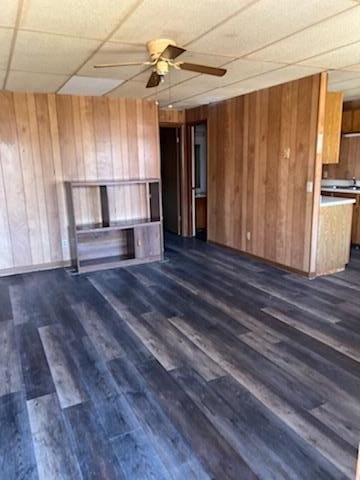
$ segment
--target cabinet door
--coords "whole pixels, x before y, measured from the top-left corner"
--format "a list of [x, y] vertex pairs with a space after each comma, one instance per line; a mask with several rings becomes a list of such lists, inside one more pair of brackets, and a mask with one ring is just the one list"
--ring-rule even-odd
[[360, 132], [360, 109], [359, 109], [352, 111], [352, 132]]
[[349, 111], [344, 111], [342, 115], [342, 132], [344, 133], [348, 133], [352, 132], [353, 114], [352, 110], [347, 110]]
[[339, 92], [327, 92], [326, 99], [325, 113], [324, 132], [323, 164], [335, 164], [339, 162], [339, 157], [341, 133], [342, 112], [343, 104], [343, 93]]
[[141, 259], [158, 256], [161, 254], [161, 244], [160, 225], [147, 225], [143, 226], [135, 227], [134, 233], [135, 253], [135, 257]]

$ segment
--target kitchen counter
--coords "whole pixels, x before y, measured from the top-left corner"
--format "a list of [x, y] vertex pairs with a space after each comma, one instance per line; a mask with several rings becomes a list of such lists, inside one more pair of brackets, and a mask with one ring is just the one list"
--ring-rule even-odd
[[355, 195], [360, 195], [360, 188], [358, 187], [357, 189], [343, 188], [324, 187], [322, 187], [321, 190], [323, 192], [328, 192], [336, 194], [337, 193], [345, 193]]
[[321, 196], [320, 205], [320, 207], [338, 206], [340, 205], [355, 204], [356, 200], [352, 198], [333, 197], [327, 196]]
[[351, 237], [352, 219], [354, 208], [353, 204], [357, 201], [353, 198], [343, 198], [328, 196], [322, 196], [321, 199], [319, 221], [316, 269], [316, 276], [330, 274], [344, 270], [349, 261], [350, 255]]

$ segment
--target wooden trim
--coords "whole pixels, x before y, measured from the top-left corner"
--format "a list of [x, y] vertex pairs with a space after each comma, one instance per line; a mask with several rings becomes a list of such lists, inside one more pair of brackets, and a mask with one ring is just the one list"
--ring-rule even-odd
[[309, 272], [304, 271], [281, 264], [267, 259], [248, 252], [224, 245], [224, 244], [211, 240], [206, 241], [211, 245], [219, 246], [223, 248], [236, 253], [242, 256], [250, 258], [274, 267], [279, 269], [285, 271], [298, 274], [306, 277], [310, 279], [315, 278], [316, 275], [309, 274]]
[[324, 72], [320, 74], [318, 113], [316, 147], [316, 152], [313, 179], [313, 198], [312, 211], [311, 234], [309, 272], [314, 274], [316, 271], [317, 247], [318, 241], [319, 217], [320, 213], [321, 180], [322, 174], [322, 167], [325, 120], [325, 113], [326, 99], [328, 80], [328, 74]]
[[60, 268], [72, 267], [72, 261], [60, 261], [58, 262], [52, 262], [34, 265], [4, 269], [0, 270], [0, 277], [15, 275], [34, 272], [38, 271], [42, 271]]

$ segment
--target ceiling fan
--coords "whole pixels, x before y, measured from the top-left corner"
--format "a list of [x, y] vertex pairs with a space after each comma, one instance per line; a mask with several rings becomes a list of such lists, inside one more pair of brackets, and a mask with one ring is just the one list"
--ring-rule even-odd
[[168, 73], [170, 68], [186, 70], [203, 74], [213, 75], [221, 77], [226, 74], [226, 69], [178, 61], [173, 61], [179, 56], [187, 50], [176, 45], [176, 42], [170, 39], [156, 39], [151, 41], [147, 42], [146, 47], [149, 54], [150, 60], [145, 62], [132, 62], [109, 64], [105, 64], [95, 65], [94, 68], [103, 68], [127, 66], [140, 65], [148, 65], [153, 70], [148, 80], [146, 87], [150, 88], [158, 86], [160, 82], [164, 81], [164, 77]]

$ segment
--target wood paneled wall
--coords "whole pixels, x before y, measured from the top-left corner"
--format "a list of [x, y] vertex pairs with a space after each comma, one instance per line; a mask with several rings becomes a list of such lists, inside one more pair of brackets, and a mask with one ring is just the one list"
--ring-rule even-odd
[[[351, 179], [354, 177], [360, 180], [360, 137], [342, 137], [340, 147], [340, 152], [339, 163], [334, 165], [324, 166], [323, 173], [327, 172], [327, 178], [332, 179]], [[360, 131], [360, 101], [344, 102], [344, 111], [343, 122], [346, 122], [346, 113], [351, 112], [350, 118], [352, 119], [350, 127], [347, 131]], [[343, 125], [343, 131], [345, 126]]]
[[183, 110], [163, 109], [159, 109], [159, 121], [160, 125], [169, 125], [173, 124], [180, 125], [185, 123], [185, 111]]
[[[99, 179], [160, 177], [157, 107], [154, 103], [140, 100], [116, 99], [101, 97], [86, 97], [0, 92], [0, 160], [1, 164], [0, 191], [0, 273], [19, 271], [51, 264], [57, 265], [70, 260], [69, 236], [66, 195], [64, 185], [65, 180], [92, 180]], [[144, 192], [129, 187], [129, 191], [113, 191], [112, 214], [113, 218], [144, 216]], [[76, 204], [77, 214], [84, 223], [93, 220], [99, 207], [99, 200], [95, 191], [90, 195], [80, 191]]]
[[205, 113], [204, 108], [187, 111], [187, 121], [192, 122], [206, 119], [208, 124], [208, 240], [225, 245], [300, 271], [309, 272], [314, 212], [318, 207], [312, 192], [307, 193], [307, 182], [314, 182], [314, 189], [318, 192], [317, 183], [320, 183], [321, 170], [317, 167], [322, 157], [316, 154], [321, 76], [317, 75], [210, 105]]

